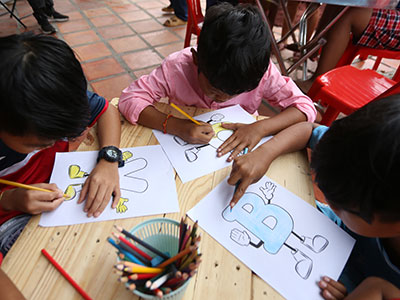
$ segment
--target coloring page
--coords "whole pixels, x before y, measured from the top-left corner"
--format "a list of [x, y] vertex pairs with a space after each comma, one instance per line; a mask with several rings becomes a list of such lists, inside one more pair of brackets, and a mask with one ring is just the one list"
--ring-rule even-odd
[[[229, 107], [206, 113], [195, 117], [196, 120], [202, 121], [210, 124], [214, 128], [215, 135], [208, 144], [189, 144], [178, 137], [168, 134], [164, 134], [157, 130], [153, 130], [153, 132], [179, 176], [182, 182], [184, 183], [231, 165], [226, 160], [229, 156], [230, 152], [221, 157], [217, 157], [217, 149], [232, 134], [232, 130], [224, 129], [220, 123], [242, 123], [249, 124], [257, 121], [239, 105]], [[270, 137], [262, 139], [258, 145], [260, 145], [268, 140]]]
[[82, 187], [84, 183], [96, 164], [98, 151], [93, 151], [62, 153], [57, 153], [52, 175], [50, 181], [58, 186], [69, 198], [54, 211], [42, 214], [39, 224], [41, 226], [59, 226], [117, 219], [173, 212], [179, 212], [179, 207], [173, 169], [164, 153], [159, 145], [121, 149], [125, 163], [124, 167], [118, 169], [120, 180], [121, 196], [115, 209], [111, 209], [111, 200], [99, 218], [87, 217], [83, 210], [85, 202], [77, 204]]
[[349, 256], [354, 245], [354, 239], [345, 232], [327, 217], [303, 200], [265, 176], [259, 182], [250, 186], [244, 195], [231, 211], [229, 204], [234, 191], [234, 186], [228, 185], [227, 178], [186, 214], [193, 220], [198, 220], [198, 224], [215, 239], [284, 297], [288, 299], [321, 299], [320, 292], [317, 282], [325, 275], [337, 280]]

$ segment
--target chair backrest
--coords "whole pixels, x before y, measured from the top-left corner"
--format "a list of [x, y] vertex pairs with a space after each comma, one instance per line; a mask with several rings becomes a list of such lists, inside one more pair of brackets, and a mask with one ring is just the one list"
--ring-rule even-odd
[[184, 44], [184, 48], [190, 46], [191, 35], [194, 34], [197, 36], [197, 40], [200, 34], [201, 28], [199, 25], [200, 24], [204, 21], [204, 17], [201, 9], [200, 0], [186, 0], [188, 9], [188, 20], [186, 30], [185, 40]]
[[[344, 53], [335, 68], [346, 65], [350, 65], [357, 56], [359, 55], [362, 60], [365, 60], [369, 55], [378, 57], [377, 58], [372, 69], [376, 71], [383, 57], [384, 58], [400, 60], [400, 51], [370, 48], [358, 45], [354, 45], [352, 41], [352, 36], [351, 36], [347, 47]], [[394, 81], [399, 82], [400, 80], [400, 64], [397, 70], [392, 78]]]

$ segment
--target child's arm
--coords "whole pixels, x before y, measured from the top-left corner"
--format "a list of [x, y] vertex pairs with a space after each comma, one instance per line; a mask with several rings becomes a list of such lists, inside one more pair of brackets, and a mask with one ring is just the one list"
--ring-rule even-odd
[[369, 277], [364, 280], [358, 285], [356, 289], [352, 291], [348, 296], [347, 293], [346, 287], [342, 284], [326, 276], [324, 276], [318, 284], [321, 289], [321, 294], [325, 300], [338, 300], [342, 299], [347, 300], [362, 300], [366, 299], [373, 300], [392, 300], [400, 298], [400, 290], [395, 286], [389, 282], [381, 278], [375, 277]]
[[227, 160], [231, 161], [246, 147], [251, 151], [259, 142], [264, 136], [272, 135], [294, 124], [307, 120], [307, 118], [300, 110], [295, 107], [290, 107], [273, 117], [255, 122], [251, 124], [232, 123], [223, 124], [223, 127], [234, 130], [234, 132], [217, 150], [218, 156], [222, 156], [231, 151], [233, 151]]
[[302, 149], [306, 147], [312, 133], [312, 129], [319, 125], [307, 122], [303, 122], [290, 126], [277, 134], [265, 143], [252, 152], [242, 156], [235, 158], [230, 176], [228, 180], [228, 184], [235, 185], [240, 179], [240, 183], [231, 201], [231, 206], [234, 206], [244, 194], [248, 186], [253, 183], [258, 181], [267, 171], [272, 161], [282, 154], [288, 153]]
[[259, 142], [262, 137], [274, 134], [296, 123], [304, 121], [314, 122], [317, 114], [313, 103], [310, 98], [305, 95], [289, 77], [282, 76], [276, 66], [271, 62], [267, 71], [259, 83], [260, 89], [262, 89], [262, 98], [267, 100], [269, 104], [282, 110], [278, 115], [249, 125], [245, 125], [241, 124], [240, 128], [220, 147], [220, 155], [224, 155], [234, 149], [228, 160], [231, 160], [247, 146], [250, 150]]
[[26, 299], [4, 272], [1, 268], [0, 270], [0, 286], [1, 296], [0, 298], [3, 300], [21, 300]]
[[[101, 214], [109, 202], [111, 196], [113, 195], [113, 199], [112, 208], [115, 208], [119, 200], [121, 194], [120, 192], [118, 166], [118, 162], [109, 162], [101, 158], [87, 179], [83, 187], [79, 198], [78, 203], [82, 203], [86, 199], [84, 210], [90, 218], [92, 216], [97, 217]], [[120, 120], [118, 111], [114, 106], [110, 104], [105, 112], [100, 117], [97, 122], [97, 131], [100, 149], [106, 146], [114, 146], [119, 147], [121, 130], [120, 125]]]
[[55, 209], [65, 200], [62, 191], [54, 184], [41, 183], [39, 184], [33, 184], [31, 185], [41, 188], [50, 190], [53, 192], [48, 192], [33, 190], [22, 188], [16, 188], [10, 189], [0, 193], [0, 207], [7, 211], [19, 211], [31, 214], [38, 214], [47, 211], [51, 211]]
[[214, 135], [214, 132], [210, 124], [204, 123], [202, 125], [198, 125], [187, 119], [182, 119], [174, 117], [169, 117], [165, 114], [160, 112], [153, 106], [147, 106], [141, 113], [139, 117], [138, 123], [144, 126], [162, 131], [163, 132], [175, 135], [181, 138], [185, 141], [192, 144], [204, 144], [209, 142]]

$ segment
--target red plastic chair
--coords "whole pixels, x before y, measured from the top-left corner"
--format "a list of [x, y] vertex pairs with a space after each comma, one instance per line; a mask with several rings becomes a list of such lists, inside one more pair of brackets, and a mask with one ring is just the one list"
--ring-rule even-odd
[[[373, 70], [368, 69], [362, 70], [356, 68], [352, 66], [343, 66], [327, 72], [316, 79], [308, 93], [308, 95], [313, 101], [321, 104], [326, 110], [320, 123], [329, 126], [335, 120], [340, 113], [347, 115], [353, 112], [369, 102], [375, 99], [396, 85], [397, 82], [382, 75]], [[397, 71], [398, 74], [400, 68]]]
[[190, 44], [192, 34], [195, 34], [197, 37], [197, 43], [201, 30], [201, 24], [203, 23], [204, 19], [200, 4], [200, 0], [186, 0], [188, 9], [188, 19], [186, 29], [186, 33], [185, 37], [184, 48], [185, 48], [191, 45]]
[[[350, 40], [344, 53], [336, 66], [336, 68], [341, 66], [350, 65], [357, 56], [360, 56], [360, 60], [366, 60], [369, 55], [377, 57], [372, 69], [376, 71], [378, 67], [381, 62], [382, 58], [395, 59], [400, 60], [400, 51], [388, 50], [370, 48], [353, 44], [351, 35]], [[396, 81], [400, 81], [400, 68], [394, 75], [392, 79]]]

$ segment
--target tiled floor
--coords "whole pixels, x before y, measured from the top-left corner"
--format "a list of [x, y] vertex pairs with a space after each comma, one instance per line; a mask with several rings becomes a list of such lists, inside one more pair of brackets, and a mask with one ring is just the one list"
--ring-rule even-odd
[[[55, 9], [70, 16], [69, 22], [56, 23], [57, 31], [56, 36], [66, 41], [76, 52], [89, 82], [90, 88], [108, 99], [119, 96], [122, 89], [129, 85], [131, 81], [149, 72], [159, 65], [163, 58], [173, 52], [182, 49], [186, 27], [182, 26], [174, 28], [168, 28], [161, 25], [170, 16], [162, 13], [161, 8], [169, 4], [169, 0], [55, 0]], [[33, 16], [30, 6], [26, 0], [17, 0], [16, 12], [19, 17], [27, 16], [21, 20], [28, 26], [28, 30], [39, 32], [39, 28]], [[0, 19], [0, 36], [23, 32], [24, 28], [8, 15], [2, 15]], [[397, 67], [398, 62], [385, 60], [380, 70], [390, 76]], [[260, 113], [266, 115], [272, 115], [276, 112], [269, 107], [265, 105], [260, 108]], [[293, 53], [285, 49], [284, 55], [287, 59]], [[309, 67], [312, 71], [317, 64], [309, 62]], [[274, 27], [275, 34], [279, 34], [280, 28]], [[300, 71], [290, 76], [294, 77], [300, 76]], [[363, 65], [369, 65], [374, 62], [369, 60]], [[0, 8], [0, 14], [6, 11]], [[191, 41], [195, 44], [195, 38]]]

